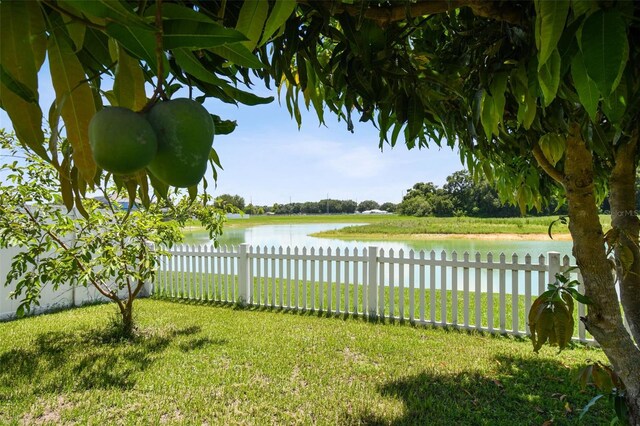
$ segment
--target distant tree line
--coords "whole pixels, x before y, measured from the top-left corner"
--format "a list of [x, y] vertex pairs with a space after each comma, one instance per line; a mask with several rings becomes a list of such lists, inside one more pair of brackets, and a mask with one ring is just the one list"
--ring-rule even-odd
[[372, 200], [366, 200], [359, 203], [352, 200], [324, 199], [318, 201], [296, 202], [283, 204], [275, 203], [270, 206], [264, 205], [262, 206], [250, 204], [245, 204], [244, 198], [238, 195], [223, 194], [216, 198], [217, 205], [231, 204], [247, 214], [255, 215], [266, 214], [279, 214], [283, 215], [300, 214], [351, 214], [364, 211], [377, 209], [389, 212], [394, 212], [396, 208], [396, 204], [390, 202], [386, 202], [382, 204]]
[[[296, 202], [284, 204], [275, 203], [271, 206], [246, 204], [244, 198], [238, 195], [223, 194], [217, 197], [218, 208], [225, 204], [231, 204], [247, 214], [255, 215], [268, 214], [290, 215], [295, 214], [350, 214], [377, 209], [408, 216], [430, 216], [447, 217], [458, 216], [481, 217], [516, 217], [521, 215], [517, 207], [503, 203], [494, 187], [486, 180], [475, 181], [468, 172], [458, 171], [447, 177], [446, 182], [441, 188], [430, 182], [417, 183], [407, 191], [400, 205], [389, 202], [381, 204], [373, 200], [365, 200], [358, 203], [352, 200], [323, 199], [319, 201]], [[567, 214], [566, 206], [553, 199], [549, 206], [537, 214], [544, 215], [560, 215]], [[636, 190], [638, 203], [637, 210], [640, 211], [640, 174], [636, 181]], [[601, 207], [602, 212], [607, 213], [610, 208], [606, 198]]]
[[[430, 182], [424, 183], [417, 183], [408, 190], [402, 201], [398, 206], [396, 212], [401, 215], [416, 216], [433, 216], [444, 217], [459, 216], [482, 217], [515, 217], [520, 216], [520, 211], [517, 207], [504, 203], [500, 198], [495, 188], [486, 180], [475, 181], [469, 173], [464, 171], [458, 171], [447, 177], [445, 184], [440, 188]], [[566, 206], [558, 206], [558, 201], [552, 203], [547, 208], [537, 213], [546, 215], [551, 214], [566, 214]]]

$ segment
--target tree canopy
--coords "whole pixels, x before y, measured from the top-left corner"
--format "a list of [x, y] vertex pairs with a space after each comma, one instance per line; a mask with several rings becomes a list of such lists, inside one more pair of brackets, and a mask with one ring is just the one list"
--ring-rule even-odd
[[[338, 115], [352, 131], [354, 119], [375, 124], [380, 132], [380, 145], [404, 143], [410, 148], [444, 144], [455, 147], [474, 178], [484, 174], [504, 198], [512, 198], [523, 210], [544, 208], [556, 194], [566, 197], [575, 255], [591, 305], [583, 323], [604, 349], [626, 388], [618, 392], [626, 399], [631, 424], [640, 424], [640, 251], [637, 244], [640, 228], [633, 189], [637, 167], [640, 96], [639, 36], [640, 3], [631, 1], [545, 0], [526, 1], [438, 0], [387, 1], [343, 0], [212, 1], [46, 0], [35, 2], [3, 1], [0, 5], [0, 104], [9, 115], [19, 140], [55, 166], [61, 177], [63, 199], [69, 208], [80, 201], [85, 192], [106, 175], [96, 168], [87, 139], [88, 120], [106, 103], [140, 111], [169, 98], [181, 86], [197, 101], [211, 96], [226, 102], [252, 105], [273, 101], [251, 93], [251, 84], [258, 79], [275, 88], [294, 119], [301, 125], [300, 108], [313, 108], [322, 124], [325, 110]], [[45, 140], [42, 110], [38, 103], [37, 74], [46, 56], [57, 99], [46, 115], [51, 134]], [[162, 196], [169, 189], [143, 171], [132, 176], [112, 176], [116, 183], [147, 201], [151, 186]], [[605, 234], [598, 218], [598, 204], [609, 192], [613, 229]], [[214, 116], [217, 134], [233, 131], [234, 124]], [[213, 171], [219, 159], [212, 149], [210, 158]], [[149, 98], [144, 83], [151, 83], [155, 89]], [[614, 255], [614, 278], [609, 255]], [[538, 306], [552, 309], [552, 301]]]

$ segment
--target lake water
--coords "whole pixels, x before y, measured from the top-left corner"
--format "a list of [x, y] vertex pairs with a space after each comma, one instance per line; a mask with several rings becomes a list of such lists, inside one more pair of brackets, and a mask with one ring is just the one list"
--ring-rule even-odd
[[[359, 224], [347, 223], [323, 224], [266, 225], [247, 228], [226, 228], [220, 240], [220, 245], [238, 245], [242, 243], [247, 243], [255, 246], [303, 248], [339, 248], [360, 249], [371, 246], [376, 246], [387, 251], [391, 248], [396, 252], [402, 249], [406, 252], [412, 249], [417, 252], [421, 250], [429, 251], [434, 250], [439, 254], [443, 250], [449, 254], [454, 251], [460, 254], [467, 252], [473, 255], [477, 252], [481, 253], [483, 259], [490, 251], [496, 256], [504, 252], [508, 259], [514, 253], [521, 257], [529, 253], [535, 259], [541, 254], [545, 254], [550, 251], [560, 252], [562, 256], [571, 254], [572, 243], [568, 241], [556, 241], [548, 239], [541, 241], [516, 241], [500, 240], [498, 236], [495, 240], [481, 240], [454, 238], [448, 239], [391, 241], [373, 240], [362, 241], [312, 237], [311, 234], [323, 231], [339, 229], [348, 226], [354, 226]], [[185, 242], [189, 244], [212, 244], [206, 232], [197, 232], [189, 235]]]
[[[551, 251], [559, 252], [562, 256], [571, 254], [572, 243], [568, 241], [556, 241], [548, 239], [541, 241], [520, 241], [500, 240], [498, 236], [495, 240], [481, 240], [455, 238], [447, 239], [393, 241], [374, 240], [360, 241], [313, 237], [309, 234], [356, 225], [351, 223], [266, 225], [247, 228], [227, 228], [219, 241], [221, 245], [234, 246], [244, 243], [260, 247], [262, 251], [266, 246], [270, 252], [272, 247], [292, 248], [323, 249], [331, 248], [334, 254], [338, 247], [344, 254], [344, 249], [348, 249], [351, 254], [356, 247], [359, 252], [370, 246], [376, 246], [388, 254], [390, 249], [394, 249], [394, 256], [398, 256], [400, 250], [404, 250], [404, 257], [408, 257], [410, 250], [414, 250], [418, 258], [421, 250], [428, 252], [435, 250], [437, 259], [441, 259], [441, 252], [445, 251], [449, 260], [453, 251], [458, 252], [458, 259], [462, 259], [463, 253], [468, 252], [472, 260], [476, 253], [480, 253], [482, 260], [486, 260], [488, 253], [493, 253], [494, 262], [498, 262], [500, 254], [505, 253], [507, 263], [511, 263], [513, 254], [519, 255], [518, 263], [524, 263], [524, 255], [531, 254], [533, 264], [537, 264], [539, 256]], [[206, 232], [197, 232], [187, 235], [186, 244], [212, 244]], [[452, 269], [436, 267], [435, 282], [440, 286], [442, 272], [446, 273], [446, 288], [452, 289]], [[482, 267], [479, 284], [482, 292], [487, 291], [488, 271]], [[513, 274], [509, 273], [504, 277], [505, 293], [512, 293]], [[524, 294], [525, 273], [521, 270], [517, 274], [519, 294]], [[288, 275], [286, 264], [282, 271], [277, 263], [275, 269], [270, 272], [271, 276], [281, 276]], [[404, 283], [407, 287], [410, 281], [409, 266], [404, 264]], [[349, 264], [348, 268], [344, 268], [342, 274], [354, 277], [353, 264]], [[538, 294], [538, 280], [534, 275], [532, 283], [532, 294]], [[387, 283], [392, 276], [388, 268], [383, 272], [383, 282]], [[475, 288], [476, 275], [471, 273], [468, 281], [471, 289]], [[341, 280], [334, 269], [332, 273], [327, 269], [326, 273], [331, 275], [331, 281]], [[493, 270], [493, 279], [497, 286], [500, 275], [498, 270]], [[400, 270], [395, 265], [395, 279], [397, 286]], [[462, 284], [462, 268], [458, 268], [458, 282]], [[316, 264], [314, 274], [318, 277], [321, 266]], [[413, 270], [417, 273], [419, 269], [416, 265]], [[364, 275], [363, 269], [360, 273], [361, 280]], [[306, 278], [310, 278], [310, 269]], [[257, 266], [255, 258], [253, 267]]]

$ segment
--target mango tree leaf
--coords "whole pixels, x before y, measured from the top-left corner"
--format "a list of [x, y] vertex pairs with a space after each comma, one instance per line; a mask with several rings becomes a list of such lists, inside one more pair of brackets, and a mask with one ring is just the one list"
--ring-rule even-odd
[[498, 134], [498, 125], [500, 118], [497, 113], [495, 103], [493, 97], [489, 95], [485, 95], [483, 102], [481, 116], [481, 120], [484, 131], [486, 136], [488, 140], [491, 140], [493, 134]]
[[1, 62], [0, 65], [0, 81], [6, 88], [10, 90], [15, 94], [19, 96], [22, 100], [28, 103], [37, 103], [37, 98], [35, 93], [27, 86], [14, 78], [5, 68]]
[[80, 11], [88, 17], [107, 19], [125, 26], [133, 26], [153, 31], [154, 27], [148, 23], [140, 16], [130, 9], [127, 4], [119, 0], [64, 0], [58, 2], [64, 7], [71, 7]]
[[49, 42], [48, 53], [51, 77], [56, 94], [57, 102], [66, 96], [67, 98], [61, 106], [61, 114], [65, 124], [67, 138], [72, 146], [74, 162], [85, 182], [92, 182], [97, 170], [91, 151], [88, 138], [88, 124], [96, 111], [93, 96], [91, 89], [85, 80], [86, 76], [78, 59], [62, 34], [60, 34], [61, 29], [57, 29], [52, 32]]
[[157, 194], [159, 198], [166, 199], [170, 188], [169, 186], [158, 179], [151, 173], [147, 173], [151, 185], [154, 189], [155, 193]]
[[581, 294], [574, 288], [567, 288], [566, 290], [574, 299], [583, 304], [587, 305], [592, 303], [592, 301], [586, 296]]
[[129, 56], [126, 52], [124, 48], [118, 47], [118, 63], [116, 68], [113, 92], [117, 100], [119, 106], [128, 108], [134, 111], [139, 111], [146, 105], [147, 101], [145, 90], [145, 81], [143, 72], [138, 61]]
[[269, 2], [266, 0], [258, 0], [254, 1], [247, 1], [243, 3], [236, 25], [236, 30], [245, 35], [248, 40], [242, 43], [250, 52], [256, 47], [261, 36], [267, 17], [269, 6]]
[[556, 133], [549, 133], [542, 136], [539, 140], [539, 145], [544, 155], [549, 162], [554, 166], [556, 165], [559, 160], [563, 157], [566, 147], [566, 139], [563, 135]]
[[543, 94], [545, 107], [549, 106], [556, 96], [560, 81], [561, 58], [557, 49], [551, 53], [548, 61], [539, 69], [538, 76], [538, 80]]
[[274, 6], [269, 15], [264, 27], [263, 35], [258, 46], [264, 45], [279, 28], [283, 26], [294, 11], [297, 3], [295, 0], [276, 0]]
[[592, 120], [594, 120], [597, 112], [600, 97], [600, 93], [596, 84], [588, 75], [585, 67], [582, 53], [578, 52], [572, 61], [571, 72], [574, 84], [582, 105]]
[[228, 95], [237, 101], [246, 105], [253, 106], [257, 105], [266, 104], [273, 102], [274, 98], [273, 96], [265, 97], [261, 97], [252, 93], [243, 91], [232, 86], [228, 85], [221, 89]]
[[414, 95], [409, 98], [409, 101], [407, 111], [407, 121], [408, 119], [407, 127], [405, 131], [407, 135], [407, 141], [414, 140], [421, 132], [423, 128], [424, 124], [424, 107], [419, 96], [418, 95]]
[[571, 7], [573, 11], [573, 14], [576, 18], [585, 14], [597, 8], [598, 6], [597, 2], [590, 0], [571, 0]]
[[627, 86], [623, 79], [613, 92], [613, 93], [603, 100], [602, 105], [602, 110], [613, 124], [616, 125], [622, 120], [626, 111], [628, 103], [627, 99], [628, 95]]
[[192, 186], [188, 187], [188, 192], [190, 200], [193, 201], [197, 198], [198, 190], [197, 184]]
[[[196, 11], [190, 6], [183, 6], [178, 4], [163, 2], [162, 5], [162, 15], [163, 19], [178, 19], [196, 21], [211, 24], [216, 22], [203, 13]], [[154, 4], [144, 10], [144, 17], [155, 17], [157, 6]]]
[[256, 69], [263, 68], [265, 65], [243, 45], [239, 43], [232, 43], [208, 49], [210, 51], [222, 57], [239, 66]]
[[106, 34], [98, 30], [91, 28], [87, 28], [85, 33], [83, 49], [76, 54], [88, 73], [90, 69], [92, 74], [98, 72], [110, 72], [110, 66], [117, 61], [117, 54], [113, 59], [110, 55], [109, 50], [109, 40], [115, 41], [114, 39], [110, 39]]
[[[490, 91], [493, 99], [494, 105], [495, 113], [498, 120], [498, 124], [502, 122], [502, 118], [504, 114], [505, 102], [505, 94], [507, 83], [507, 73], [497, 73], [493, 78], [490, 87]], [[495, 129], [497, 135], [497, 125]]]
[[536, 46], [538, 49], [538, 70], [540, 71], [550, 58], [556, 48], [564, 29], [569, 9], [569, 0], [556, 0], [552, 1], [544, 0], [535, 0], [535, 6], [536, 12], [535, 35]]
[[620, 13], [615, 9], [599, 10], [588, 17], [583, 24], [581, 35], [581, 48], [587, 73], [595, 83], [603, 97], [608, 97], [617, 86], [626, 65], [629, 49], [625, 22]]
[[163, 23], [163, 47], [166, 49], [184, 48], [197, 49], [204, 49], [223, 45], [223, 44], [241, 41], [247, 39], [241, 32], [227, 28], [215, 23], [210, 24], [201, 22], [186, 20], [169, 20]]
[[604, 394], [598, 394], [593, 398], [583, 407], [579, 416], [579, 420], [580, 420], [586, 415], [589, 410], [598, 400], [604, 396]]
[[[212, 118], [214, 122], [214, 129], [215, 129], [214, 133], [217, 135], [225, 135], [229, 134], [233, 132], [237, 126], [237, 122], [230, 120], [224, 120], [217, 115], [211, 114]], [[220, 168], [218, 163], [217, 163]]]
[[63, 14], [62, 13], [62, 17], [68, 34], [75, 47], [74, 51], [78, 51], [82, 49], [84, 43], [84, 39], [87, 27], [85, 24]]
[[214, 74], [211, 70], [207, 69], [191, 51], [185, 48], [178, 49], [174, 49], [172, 52], [177, 63], [185, 72], [202, 81], [217, 85], [223, 85], [228, 83]]
[[[107, 34], [115, 39], [134, 56], [146, 62], [151, 67], [154, 72], [157, 72], [158, 68], [156, 53], [156, 36], [155, 32], [135, 27], [129, 27], [116, 23], [111, 23], [107, 25]], [[164, 77], [168, 76], [169, 65], [166, 57], [162, 54]]]
[[30, 42], [33, 56], [35, 60], [36, 68], [39, 70], [44, 62], [46, 54], [47, 42], [46, 27], [45, 22], [40, 4], [37, 2], [30, 1], [25, 2], [29, 16]]
[[71, 211], [74, 205], [74, 198], [73, 189], [71, 185], [70, 172], [70, 165], [69, 156], [63, 160], [60, 168], [62, 171], [59, 176], [61, 187], [61, 193], [64, 205], [67, 209], [67, 211]]
[[31, 22], [35, 20], [32, 16], [34, 10], [25, 2], [5, 2], [0, 2], [0, 39], [2, 43], [0, 50], [0, 62], [2, 69], [0, 79], [0, 102], [10, 118], [15, 132], [21, 143], [31, 148], [43, 158], [48, 158], [44, 146], [44, 135], [42, 129], [42, 112], [38, 103], [38, 67], [39, 55], [35, 50], [39, 46], [31, 44]]

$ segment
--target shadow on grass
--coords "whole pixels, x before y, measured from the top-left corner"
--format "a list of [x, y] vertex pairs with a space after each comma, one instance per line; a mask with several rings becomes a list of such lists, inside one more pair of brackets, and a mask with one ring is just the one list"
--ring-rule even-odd
[[[118, 339], [111, 327], [86, 331], [62, 332], [47, 332], [37, 335], [30, 346], [10, 350], [0, 354], [0, 390], [27, 389], [29, 393], [39, 394], [114, 388], [129, 389], [135, 384], [136, 374], [147, 369], [168, 346], [175, 339], [198, 334], [202, 328], [193, 326], [184, 328], [158, 332], [157, 334], [142, 332], [130, 340]], [[195, 338], [179, 345], [185, 351], [203, 347], [213, 343], [221, 344], [226, 342], [215, 342], [208, 339]]]
[[[563, 365], [560, 360], [554, 361], [505, 356], [495, 357], [498, 371], [490, 377], [471, 372], [463, 372], [452, 375], [423, 372], [417, 375], [390, 381], [376, 389], [381, 396], [402, 401], [405, 415], [392, 419], [370, 412], [355, 414], [347, 413], [343, 415], [343, 424], [404, 426], [409, 425], [539, 425], [552, 420], [554, 425], [577, 424], [580, 411], [594, 395], [580, 391], [579, 386], [572, 381], [572, 371]], [[604, 405], [599, 407], [593, 407], [579, 424], [583, 425], [600, 425], [609, 423], [611, 416]]]

